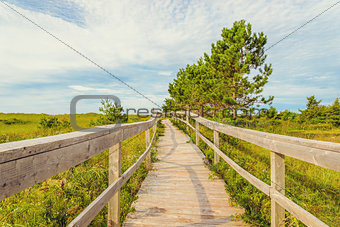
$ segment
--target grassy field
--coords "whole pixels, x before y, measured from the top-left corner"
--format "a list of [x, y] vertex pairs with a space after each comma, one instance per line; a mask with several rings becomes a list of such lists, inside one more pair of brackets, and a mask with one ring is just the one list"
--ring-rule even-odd
[[[64, 133], [71, 132], [74, 130], [70, 127], [59, 129], [51, 129], [47, 130], [45, 129], [39, 128], [39, 124], [40, 120], [44, 117], [57, 117], [61, 121], [70, 121], [70, 114], [57, 115], [37, 114], [9, 113], [0, 113], [0, 143], [16, 141], [20, 140], [36, 138], [46, 136], [59, 134]], [[91, 121], [95, 121], [100, 115], [95, 113], [89, 113], [85, 114], [77, 114], [77, 124], [81, 127], [85, 128], [94, 127], [90, 125]], [[147, 120], [149, 118], [145, 116], [139, 117], [136, 115], [129, 115], [128, 123]]]
[[[304, 162], [286, 156], [286, 196], [330, 226], [340, 226], [340, 173], [338, 172], [326, 169]], [[223, 161], [221, 162], [215, 165], [211, 163], [211, 168], [216, 174], [224, 179], [226, 183], [226, 189], [235, 204], [239, 205], [245, 208], [245, 214], [241, 216], [245, 221], [253, 225], [260, 226], [270, 226], [270, 199], [263, 193], [254, 187], [238, 174]], [[242, 167], [255, 176], [270, 185], [270, 152], [263, 148], [232, 137], [220, 134], [220, 149]], [[270, 123], [260, 126], [252, 127], [258, 130], [306, 138], [335, 142], [340, 142], [340, 129], [327, 125], [315, 125], [303, 126], [288, 122], [274, 123]], [[204, 152], [208, 160], [212, 163], [214, 152], [204, 142], [200, 141], [199, 146]], [[288, 222], [288, 226], [305, 226], [291, 215], [287, 213], [286, 216]], [[213, 131], [203, 126], [200, 126], [200, 132], [213, 142]], [[180, 129], [187, 131], [182, 123], [176, 123]], [[192, 141], [195, 141], [195, 134], [190, 130], [190, 134]]]
[[[0, 202], [0, 226], [65, 226], [71, 221], [103, 191], [108, 187], [108, 152], [107, 150], [90, 159], [45, 181], [29, 188]], [[6, 142], [58, 134], [72, 131], [71, 127], [61, 130], [45, 130], [38, 127], [40, 120], [44, 115], [38, 114], [0, 114], [0, 133], [5, 139], [1, 142]], [[126, 215], [131, 211], [131, 204], [137, 198], [136, 195], [142, 182], [147, 175], [147, 171], [143, 163], [121, 190], [121, 222], [125, 219]], [[127, 140], [122, 142], [122, 173], [132, 165], [145, 150], [145, 134], [144, 132]], [[77, 116], [78, 124], [84, 127], [89, 127], [90, 122], [98, 117], [98, 114], [82, 114]], [[106, 226], [107, 212], [106, 206], [92, 222], [90, 226]], [[143, 118], [131, 115], [128, 122], [144, 121], [149, 118]], [[62, 120], [69, 120], [69, 115], [53, 115]], [[159, 122], [158, 128], [157, 137], [162, 134], [162, 126]], [[154, 162], [156, 151], [154, 147], [151, 153]]]

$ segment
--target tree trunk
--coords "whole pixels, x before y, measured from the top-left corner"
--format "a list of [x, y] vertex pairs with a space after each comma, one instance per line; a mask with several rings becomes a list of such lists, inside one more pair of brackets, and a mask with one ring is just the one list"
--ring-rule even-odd
[[236, 119], [237, 117], [237, 109], [233, 107], [233, 114]]

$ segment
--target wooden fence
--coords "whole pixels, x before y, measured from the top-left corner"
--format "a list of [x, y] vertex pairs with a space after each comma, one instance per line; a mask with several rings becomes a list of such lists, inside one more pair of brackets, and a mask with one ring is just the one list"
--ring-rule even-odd
[[[103, 192], [76, 218], [68, 226], [87, 226], [106, 204], [109, 203], [108, 218], [108, 226], [120, 226], [120, 218], [119, 214], [120, 210], [120, 189], [128, 180], [145, 159], [149, 169], [151, 165], [150, 150], [156, 133], [157, 121], [155, 117], [147, 121], [128, 124], [123, 124], [119, 127], [113, 127], [114, 125], [101, 126], [94, 129], [86, 130], [53, 136], [15, 142], [0, 144], [0, 200], [4, 199], [70, 168], [89, 159], [107, 149], [109, 149], [109, 187]], [[146, 150], [133, 165], [120, 176], [120, 172], [121, 142], [144, 131], [146, 134]], [[150, 142], [150, 128], [153, 127], [153, 136]]]
[[[197, 116], [194, 117], [195, 123], [195, 128], [189, 122], [189, 114], [185, 114], [182, 119], [174, 116], [174, 118], [184, 123], [189, 127], [196, 132], [196, 146], [201, 138], [206, 144], [214, 150], [214, 162], [218, 162], [220, 158], [227, 162], [232, 168], [253, 185], [271, 198], [271, 226], [284, 226], [285, 210], [289, 211], [298, 219], [308, 226], [327, 226], [327, 225], [286, 197], [285, 196], [285, 155], [329, 169], [340, 171], [340, 144], [306, 139], [281, 135], [274, 134], [236, 127], [216, 122]], [[219, 149], [219, 133], [223, 133], [230, 136], [246, 141], [270, 150], [271, 176], [271, 186], [265, 183], [248, 172], [227, 156]], [[214, 144], [199, 132], [199, 125], [201, 124], [214, 131]]]

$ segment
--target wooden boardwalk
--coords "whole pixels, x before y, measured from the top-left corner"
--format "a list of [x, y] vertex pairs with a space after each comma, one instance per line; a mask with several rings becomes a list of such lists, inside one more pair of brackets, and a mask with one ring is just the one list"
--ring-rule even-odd
[[204, 157], [200, 150], [192, 143], [188, 143], [189, 137], [174, 127], [169, 120], [164, 120], [165, 128], [165, 135], [161, 137], [158, 147], [159, 152], [158, 157], [159, 161], [154, 164], [153, 169], [144, 181], [138, 194], [139, 198], [133, 205], [135, 207], [135, 211], [129, 214], [123, 225], [124, 226], [246, 226], [240, 221], [233, 221], [231, 216], [237, 214], [242, 213], [242, 210], [229, 205], [228, 196], [225, 191], [223, 179], [210, 179], [211, 172], [204, 165], [202, 158]]

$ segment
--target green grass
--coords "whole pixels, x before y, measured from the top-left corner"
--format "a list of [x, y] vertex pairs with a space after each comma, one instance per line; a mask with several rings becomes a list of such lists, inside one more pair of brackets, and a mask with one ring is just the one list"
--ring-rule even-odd
[[[339, 204], [340, 200], [340, 173], [291, 158], [286, 156], [286, 196], [330, 226], [340, 226], [340, 208]], [[258, 190], [237, 173], [222, 160], [220, 163], [211, 165], [211, 169], [226, 182], [226, 189], [235, 204], [241, 205], [245, 210], [245, 214], [241, 217], [248, 223], [258, 226], [270, 226], [270, 198]], [[263, 148], [232, 137], [220, 134], [220, 149], [242, 167], [261, 180], [270, 185], [270, 152]], [[323, 131], [319, 129], [296, 129], [296, 125], [293, 127], [286, 127], [284, 122], [281, 126], [271, 127], [270, 124], [260, 130], [266, 131], [309, 138], [312, 133], [314, 138], [327, 141], [340, 142], [338, 135], [339, 129], [336, 128]], [[214, 151], [207, 146], [204, 142], [200, 141], [199, 146], [211, 163], [212, 163]], [[200, 126], [200, 132], [211, 141], [213, 141], [213, 131], [203, 126]], [[304, 225], [291, 215], [287, 213], [287, 221], [290, 226], [302, 226]], [[186, 131], [185, 126], [181, 123], [174, 123], [181, 129]], [[195, 141], [195, 134], [190, 130], [191, 139]], [[336, 138], [329, 138], [330, 133]]]
[[[45, 117], [49, 117], [53, 116], [58, 118], [60, 120], [65, 120], [70, 121], [70, 115], [68, 114], [57, 115], [37, 114], [10, 113], [9, 113], [0, 113], [0, 143], [16, 141], [20, 140], [29, 139], [47, 136], [70, 132], [74, 131], [71, 127], [64, 129], [58, 130], [48, 129], [50, 130], [45, 130], [38, 127], [41, 118], [45, 116]], [[91, 121], [95, 121], [100, 115], [95, 113], [88, 113], [86, 114], [77, 114], [77, 124], [81, 127], [86, 128], [93, 127], [89, 125]], [[136, 115], [129, 115], [128, 123], [143, 121], [149, 119], [148, 117], [144, 116], [139, 117]], [[9, 120], [9, 122], [19, 120], [19, 123], [11, 124], [6, 124]]]
[[[41, 183], [35, 185], [0, 202], [0, 226], [65, 226], [70, 222], [103, 191], [108, 187], [108, 149], [96, 156]], [[51, 131], [45, 132], [37, 128], [40, 119], [43, 115], [33, 114], [1, 114], [0, 119], [11, 119], [16, 118], [28, 122], [20, 125], [12, 125], [6, 128], [1, 127], [1, 133], [5, 133], [8, 135], [16, 135], [10, 139], [18, 140], [22, 136], [26, 139], [44, 135], [57, 134], [62, 133], [61, 131], [55, 132]], [[132, 210], [131, 205], [133, 201], [137, 199], [137, 193], [143, 180], [147, 174], [144, 162], [137, 170], [125, 185], [121, 188], [121, 221], [123, 221], [128, 213]], [[122, 173], [128, 169], [146, 149], [144, 132], [122, 142], [121, 167]], [[106, 226], [107, 218], [107, 206], [96, 217], [92, 222], [90, 226]], [[85, 114], [79, 116], [79, 123], [87, 127], [91, 120], [96, 119], [96, 114]], [[129, 122], [133, 122], [145, 120], [148, 118], [140, 118], [136, 116], [129, 116]], [[159, 122], [156, 140], [165, 129]], [[153, 161], [156, 161], [155, 155], [156, 151], [154, 146], [151, 153]], [[57, 118], [66, 117], [68, 115], [58, 115]]]

